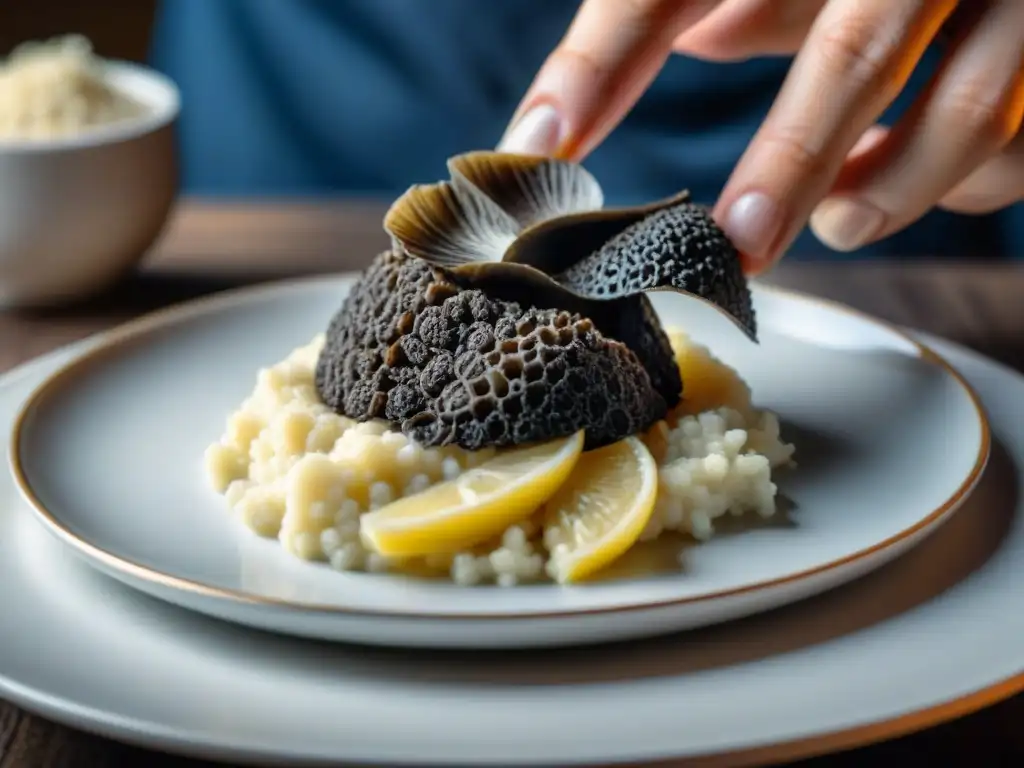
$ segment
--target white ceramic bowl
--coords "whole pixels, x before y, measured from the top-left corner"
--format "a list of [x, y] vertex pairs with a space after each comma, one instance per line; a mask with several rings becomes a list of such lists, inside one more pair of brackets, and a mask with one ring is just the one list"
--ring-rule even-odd
[[174, 127], [180, 106], [179, 90], [169, 79], [145, 67], [124, 62], [109, 62], [108, 69], [111, 84], [149, 107], [144, 116], [89, 130], [72, 136], [43, 140], [0, 140], [0, 307], [52, 304], [80, 298], [106, 288], [135, 266], [158, 236], [167, 219], [177, 193], [178, 177]]

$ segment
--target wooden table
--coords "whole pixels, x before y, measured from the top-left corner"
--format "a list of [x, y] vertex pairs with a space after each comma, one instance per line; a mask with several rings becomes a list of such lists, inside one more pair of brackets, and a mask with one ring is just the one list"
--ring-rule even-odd
[[[162, 306], [231, 287], [292, 275], [360, 268], [387, 243], [379, 225], [384, 207], [372, 204], [306, 204], [238, 206], [184, 202], [140, 275], [106, 296], [80, 306], [59, 311], [0, 314], [0, 370], [7, 369], [48, 350]], [[772, 274], [770, 282], [839, 300], [881, 317], [960, 341], [1024, 371], [1024, 269], [1008, 266], [973, 264], [917, 264], [785, 264]], [[885, 757], [945, 765], [1024, 763], [1024, 700], [1023, 696], [929, 731], [833, 758], [811, 761], [807, 765], [868, 765]], [[117, 766], [132, 764], [186, 768], [209, 764], [146, 752], [76, 732], [28, 714], [0, 700], [0, 768], [47, 768]]]

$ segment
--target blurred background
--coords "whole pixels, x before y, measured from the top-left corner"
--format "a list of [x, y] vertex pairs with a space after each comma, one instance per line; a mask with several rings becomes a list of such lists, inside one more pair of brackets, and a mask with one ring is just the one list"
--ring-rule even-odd
[[48, 38], [74, 32], [80, 33], [91, 39], [98, 50], [107, 56], [143, 62], [148, 55], [152, 30], [158, 4], [157, 0], [95, 0], [91, 2], [77, 2], [73, 0], [4, 0], [0, 5], [2, 20], [0, 27], [0, 51], [4, 54], [23, 41]]
[[[75, 32], [89, 37], [100, 56], [146, 62], [173, 78], [182, 91], [183, 109], [177, 128], [184, 195], [237, 200], [338, 197], [389, 200], [413, 183], [445, 177], [444, 158], [464, 150], [493, 147], [541, 61], [564, 31], [578, 4], [577, 0], [509, 0], [484, 4], [477, 0], [325, 0], [5, 0], [0, 50], [7, 51], [21, 41]], [[767, 59], [726, 66], [675, 58], [618, 131], [587, 160], [614, 205], [647, 201], [687, 187], [700, 202], [712, 203], [786, 74], [788, 59]], [[936, 211], [905, 232], [850, 255], [831, 252], [805, 231], [793, 248], [791, 258], [828, 260], [898, 257], [1005, 259], [1024, 255], [1024, 213], [1020, 206], [993, 216], [961, 217]], [[930, 55], [915, 74], [910, 88], [884, 119], [890, 123], [902, 112], [930, 73], [937, 57]]]

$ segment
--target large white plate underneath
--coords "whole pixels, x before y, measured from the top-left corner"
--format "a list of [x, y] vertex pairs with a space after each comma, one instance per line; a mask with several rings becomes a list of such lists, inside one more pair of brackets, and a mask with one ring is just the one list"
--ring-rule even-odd
[[[147, 746], [212, 758], [298, 764], [376, 763], [384, 765], [576, 765], [686, 758], [724, 765], [783, 759], [861, 744], [925, 727], [991, 704], [1024, 688], [1024, 612], [1019, 609], [1024, 577], [1024, 506], [1018, 490], [1024, 467], [1024, 431], [1020, 417], [1024, 377], [951, 344], [926, 339], [965, 373], [982, 397], [994, 427], [994, 453], [981, 483], [959, 513], [906, 556], [861, 580], [799, 604], [734, 623], [657, 640], [589, 649], [518, 654], [387, 651], [318, 643], [249, 631], [149, 599], [88, 568], [37, 524], [8, 480], [0, 477], [0, 581], [4, 586], [4, 610], [0, 611], [0, 695], [64, 723]], [[1, 379], [0, 426], [8, 426], [19, 403], [42, 378], [73, 355], [74, 349], [51, 355]]]

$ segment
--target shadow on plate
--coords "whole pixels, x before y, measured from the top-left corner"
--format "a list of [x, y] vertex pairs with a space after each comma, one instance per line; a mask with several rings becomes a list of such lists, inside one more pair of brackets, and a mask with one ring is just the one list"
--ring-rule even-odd
[[[830, 434], [789, 419], [784, 419], [782, 425], [782, 439], [798, 447], [795, 458], [799, 472], [793, 476], [802, 480], [819, 472], [834, 472], [837, 464], [856, 458], [856, 449], [851, 445], [849, 440], [834, 434]], [[785, 469], [780, 476], [780, 483], [784, 486], [789, 472]]]
[[[322, 682], [325, 666], [344, 670], [348, 676], [381, 682], [391, 679], [452, 682], [475, 686], [490, 684], [532, 686], [603, 683], [692, 673], [737, 665], [805, 648], [859, 631], [932, 600], [986, 564], [1013, 525], [1020, 491], [1012, 460], [1002, 446], [994, 442], [991, 460], [978, 488], [954, 516], [917, 547], [889, 565], [850, 584], [806, 601], [735, 622], [661, 638], [590, 647], [537, 651], [424, 651], [362, 647], [287, 638], [210, 619], [144, 596], [76, 561], [67, 563], [73, 579], [94, 594], [100, 593], [114, 615], [119, 614], [185, 638], [203, 638], [195, 647], [225, 666], [265, 664], [267, 669]], [[30, 535], [47, 541], [24, 542], [23, 555], [34, 549], [40, 563], [27, 565], [33, 569], [52, 568], [55, 543], [36, 525]]]

